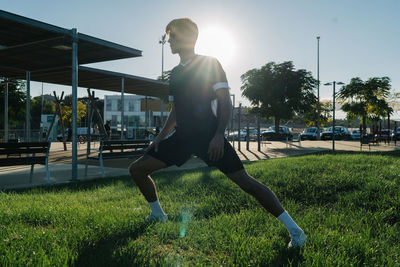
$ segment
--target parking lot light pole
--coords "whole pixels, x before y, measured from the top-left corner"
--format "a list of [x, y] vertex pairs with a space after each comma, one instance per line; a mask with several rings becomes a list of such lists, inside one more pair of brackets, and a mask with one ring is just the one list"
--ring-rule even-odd
[[317, 96], [318, 100], [317, 107], [318, 116], [317, 121], [317, 139], [320, 140], [320, 117], [321, 113], [320, 102], [320, 86], [319, 69], [319, 46], [320, 36], [317, 36]]
[[[234, 120], [233, 116], [234, 117], [235, 101], [235, 96], [234, 94], [230, 94], [231, 97], [232, 95], [232, 107], [231, 122], [231, 131], [229, 131], [229, 133], [232, 132], [233, 134], [234, 130]], [[234, 148], [234, 139], [232, 134], [232, 145]]]
[[335, 96], [336, 94], [335, 89], [335, 85], [344, 85], [344, 83], [342, 82], [338, 82], [334, 81], [332, 82], [326, 83], [323, 85], [328, 86], [329, 86], [333, 84], [333, 108], [332, 106], [333, 114], [332, 137], [332, 150], [335, 151]]
[[[161, 80], [164, 81], [164, 46], [166, 42], [166, 34], [164, 34], [159, 41], [159, 45], [160, 43], [162, 46], [162, 57], [161, 74]], [[165, 126], [164, 125], [164, 102], [162, 98], [160, 98], [160, 115], [161, 121], [160, 119], [161, 127]]]

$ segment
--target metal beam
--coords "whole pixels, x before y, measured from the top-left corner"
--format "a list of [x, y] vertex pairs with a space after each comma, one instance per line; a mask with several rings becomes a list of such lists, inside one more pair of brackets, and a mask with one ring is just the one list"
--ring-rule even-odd
[[8, 124], [8, 83], [9, 85], [8, 79], [6, 79], [5, 83], [5, 87], [4, 104], [4, 142], [8, 142], [9, 133]]
[[78, 75], [78, 46], [77, 29], [73, 28], [71, 31], [72, 37], [72, 180], [78, 180], [77, 157], [77, 97]]
[[46, 42], [52, 41], [60, 39], [64, 39], [66, 37], [64, 36], [58, 36], [56, 37], [45, 39], [29, 42], [16, 45], [10, 46], [2, 47], [1, 51], [4, 51], [13, 49], [17, 49], [31, 45], [40, 44]]
[[124, 91], [125, 79], [123, 76], [121, 79], [121, 140], [125, 139], [124, 138]]
[[30, 120], [31, 116], [30, 111], [30, 71], [26, 71], [26, 111], [26, 117], [25, 128], [26, 126], [25, 133], [25, 138], [26, 142], [30, 142]]

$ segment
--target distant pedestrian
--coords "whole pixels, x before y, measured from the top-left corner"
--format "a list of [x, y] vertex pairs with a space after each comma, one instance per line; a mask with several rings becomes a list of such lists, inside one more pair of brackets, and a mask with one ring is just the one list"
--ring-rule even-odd
[[105, 131], [106, 129], [107, 138], [110, 139], [111, 137], [111, 121], [109, 120], [107, 120], [105, 126], [104, 124]]

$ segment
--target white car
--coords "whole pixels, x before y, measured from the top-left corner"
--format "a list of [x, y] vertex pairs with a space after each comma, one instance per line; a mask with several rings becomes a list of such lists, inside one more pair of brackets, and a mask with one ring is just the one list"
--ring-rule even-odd
[[353, 140], [360, 140], [360, 130], [356, 130], [358, 129], [354, 130], [353, 129], [351, 136]]
[[[310, 128], [306, 128], [300, 136], [301, 138], [301, 140], [316, 140], [317, 138], [317, 127], [308, 127]], [[320, 135], [324, 130], [321, 126], [320, 129]]]

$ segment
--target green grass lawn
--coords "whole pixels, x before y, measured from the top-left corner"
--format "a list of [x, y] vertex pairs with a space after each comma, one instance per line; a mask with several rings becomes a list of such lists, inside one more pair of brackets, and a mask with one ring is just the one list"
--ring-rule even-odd
[[383, 154], [359, 153], [324, 154], [262, 161], [245, 165], [248, 172], [273, 190], [291, 215], [307, 234], [308, 241], [304, 249], [287, 249], [289, 237], [284, 227], [272, 216], [266, 213], [253, 198], [247, 195], [216, 169], [207, 168], [185, 171], [162, 172], [152, 175], [158, 187], [160, 201], [170, 220], [164, 224], [147, 224], [144, 220], [149, 213], [148, 205], [136, 186], [126, 177], [91, 181], [59, 186], [0, 192], [0, 266], [36, 265], [51, 266], [73, 265], [80, 266], [140, 266], [155, 265], [184, 266], [201, 265], [302, 266], [400, 266], [400, 152]]

